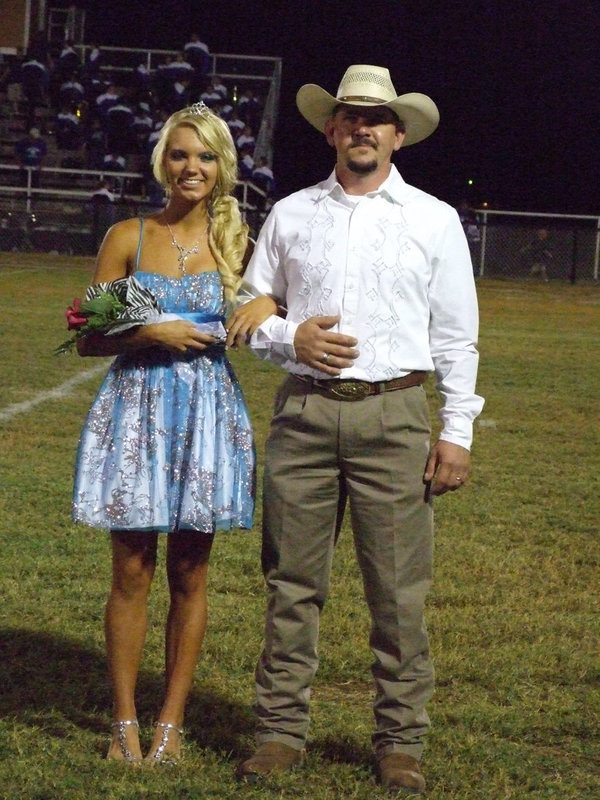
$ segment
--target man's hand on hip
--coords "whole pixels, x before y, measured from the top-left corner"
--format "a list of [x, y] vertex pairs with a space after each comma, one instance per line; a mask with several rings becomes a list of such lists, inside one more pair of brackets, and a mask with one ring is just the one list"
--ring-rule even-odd
[[340, 320], [340, 316], [316, 316], [310, 318], [298, 326], [294, 339], [294, 345], [297, 361], [332, 376], [338, 376], [343, 368], [351, 367], [360, 353], [355, 348], [357, 340], [350, 336], [329, 331]]

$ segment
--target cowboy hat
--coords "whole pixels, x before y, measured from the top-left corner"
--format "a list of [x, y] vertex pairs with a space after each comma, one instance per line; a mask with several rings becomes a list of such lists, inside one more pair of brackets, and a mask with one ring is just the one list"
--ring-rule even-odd
[[404, 146], [419, 142], [434, 132], [439, 122], [439, 112], [434, 102], [426, 95], [419, 93], [410, 93], [397, 96], [388, 69], [370, 65], [352, 65], [346, 71], [340, 83], [335, 98], [316, 84], [305, 84], [298, 90], [296, 98], [298, 109], [309, 123], [322, 132], [335, 107], [341, 103], [354, 106], [385, 106], [391, 109], [405, 125]]

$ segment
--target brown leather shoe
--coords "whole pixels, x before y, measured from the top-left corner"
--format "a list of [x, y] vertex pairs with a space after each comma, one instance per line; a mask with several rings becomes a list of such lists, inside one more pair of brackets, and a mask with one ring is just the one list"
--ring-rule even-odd
[[250, 783], [254, 783], [261, 777], [274, 772], [285, 772], [302, 763], [302, 752], [279, 742], [271, 741], [259, 745], [252, 756], [240, 764], [236, 772], [238, 779]]
[[424, 794], [426, 786], [425, 780], [420, 770], [419, 762], [410, 755], [399, 752], [393, 752], [380, 759], [378, 766], [381, 785], [389, 790], [405, 794]]

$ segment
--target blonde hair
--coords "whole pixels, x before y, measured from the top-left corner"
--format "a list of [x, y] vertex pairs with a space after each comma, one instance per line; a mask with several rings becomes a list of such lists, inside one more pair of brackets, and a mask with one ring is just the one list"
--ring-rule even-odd
[[211, 219], [209, 234], [209, 245], [214, 255], [223, 284], [225, 300], [232, 305], [240, 284], [243, 270], [243, 260], [248, 242], [248, 225], [243, 222], [237, 200], [232, 194], [237, 182], [238, 170], [237, 153], [228, 124], [206, 107], [197, 106], [183, 109], [171, 115], [161, 130], [151, 157], [151, 162], [154, 176], [169, 195], [170, 190], [165, 163], [165, 157], [171, 135], [176, 128], [184, 126], [192, 128], [204, 146], [217, 155], [217, 180], [209, 201], [209, 215]]

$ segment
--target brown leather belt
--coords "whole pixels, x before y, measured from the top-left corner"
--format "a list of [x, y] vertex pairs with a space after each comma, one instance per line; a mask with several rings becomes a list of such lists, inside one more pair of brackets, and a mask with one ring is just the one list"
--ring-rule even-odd
[[427, 371], [414, 371], [404, 376], [386, 381], [372, 382], [349, 379], [318, 379], [308, 376], [295, 374], [293, 377], [309, 385], [312, 389], [327, 397], [339, 400], [350, 401], [361, 400], [369, 396], [376, 395], [386, 392], [399, 390], [423, 384], [427, 377]]

